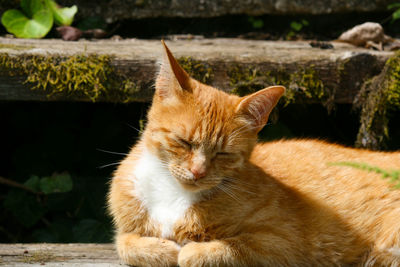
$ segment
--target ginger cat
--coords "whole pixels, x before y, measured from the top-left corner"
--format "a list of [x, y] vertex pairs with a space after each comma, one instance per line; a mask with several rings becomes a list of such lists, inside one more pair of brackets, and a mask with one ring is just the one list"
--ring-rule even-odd
[[343, 147], [314, 140], [285, 140], [267, 143], [256, 143], [258, 133], [266, 123], [270, 113], [286, 89], [281, 86], [273, 86], [244, 97], [230, 95], [194, 80], [181, 68], [164, 43], [165, 58], [156, 82], [156, 90], [151, 108], [148, 114], [148, 123], [141, 138], [115, 172], [108, 198], [109, 209], [116, 226], [116, 248], [123, 263], [138, 266], [381, 266], [400, 266], [400, 190], [393, 190], [390, 183], [377, 174], [349, 167], [329, 165], [333, 162], [351, 161], [371, 164], [386, 169], [400, 169], [400, 153], [374, 152]]

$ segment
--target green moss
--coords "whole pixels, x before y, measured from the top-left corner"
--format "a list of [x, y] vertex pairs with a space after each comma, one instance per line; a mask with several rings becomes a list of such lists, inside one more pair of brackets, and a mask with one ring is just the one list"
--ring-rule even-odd
[[180, 57], [178, 60], [179, 63], [186, 72], [192, 77], [201, 82], [206, 84], [210, 84], [212, 82], [213, 78], [213, 71], [211, 67], [206, 63], [198, 60], [196, 60], [190, 57]]
[[388, 126], [390, 114], [394, 111], [400, 109], [400, 52], [398, 52], [386, 62], [385, 66], [380, 74], [365, 82], [362, 88], [355, 104], [357, 107], [361, 108], [360, 124], [361, 123], [355, 146], [373, 149], [379, 149], [385, 146], [385, 142], [389, 137], [389, 130]]
[[314, 65], [304, 69], [300, 69], [300, 70], [290, 74], [288, 89], [288, 93], [286, 97], [286, 104], [296, 102], [297, 96], [298, 98], [299, 93], [305, 98], [319, 101], [323, 100], [326, 96], [324, 85], [317, 75], [314, 69]]
[[78, 55], [67, 57], [32, 55], [27, 55], [11, 56], [6, 53], [0, 53], [0, 71], [9, 75], [24, 75], [27, 77], [25, 82], [32, 85], [32, 90], [42, 90], [47, 92], [49, 96], [60, 94], [70, 96], [85, 97], [94, 102], [100, 98], [117, 101], [126, 102], [132, 101], [131, 96], [139, 90], [135, 83], [117, 74], [111, 63], [112, 57], [105, 55]]
[[283, 98], [286, 105], [306, 100], [313, 100], [321, 103], [328, 95], [325, 89], [324, 84], [317, 74], [313, 66], [303, 68], [291, 73], [281, 69], [266, 71], [261, 71], [256, 68], [250, 67], [243, 67], [236, 64], [227, 71], [230, 78], [230, 84], [232, 88], [232, 93], [242, 96], [258, 91], [268, 86], [277, 85], [284, 85], [287, 89], [286, 93]]
[[31, 253], [33, 254], [28, 255], [24, 255], [22, 259], [22, 262], [30, 264], [38, 263], [43, 264], [47, 262], [53, 261], [55, 258], [56, 257], [51, 254], [40, 251], [36, 252]]
[[388, 60], [387, 65], [389, 65], [389, 72], [387, 76], [388, 81], [387, 86], [386, 94], [385, 94], [387, 101], [388, 107], [389, 109], [393, 109], [395, 110], [400, 109], [400, 52], [397, 52], [396, 56], [393, 57]]
[[269, 76], [266, 72], [263, 76], [257, 68], [243, 67], [239, 65], [233, 65], [228, 71], [228, 75], [230, 78], [230, 85], [232, 88], [231, 92], [240, 96], [249, 95], [247, 94], [253, 93], [264, 88], [264, 85], [269, 83]]

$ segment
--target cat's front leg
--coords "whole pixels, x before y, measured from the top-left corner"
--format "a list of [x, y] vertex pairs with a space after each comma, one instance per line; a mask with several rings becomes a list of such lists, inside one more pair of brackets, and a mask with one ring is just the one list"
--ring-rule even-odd
[[180, 248], [181, 247], [174, 242], [169, 240], [152, 237], [142, 237], [136, 234], [128, 233], [121, 234], [118, 234], [116, 238], [116, 244], [118, 253], [123, 262], [130, 265], [137, 266], [155, 267], [156, 266], [178, 266], [177, 259]]
[[178, 257], [178, 261], [179, 267], [183, 267], [218, 266], [258, 266], [258, 264], [251, 259], [246, 257], [242, 257], [241, 253], [230, 245], [231, 244], [220, 240], [215, 241], [205, 242], [193, 242], [189, 243], [183, 247], [179, 253]]
[[[317, 264], [311, 264], [309, 260], [300, 252], [301, 248], [294, 242], [274, 234], [264, 232], [255, 234], [244, 234], [234, 237], [206, 242], [191, 242], [181, 248], [178, 257], [178, 263], [180, 267], [229, 266], [312, 266]], [[331, 266], [331, 264], [325, 265], [326, 266]]]

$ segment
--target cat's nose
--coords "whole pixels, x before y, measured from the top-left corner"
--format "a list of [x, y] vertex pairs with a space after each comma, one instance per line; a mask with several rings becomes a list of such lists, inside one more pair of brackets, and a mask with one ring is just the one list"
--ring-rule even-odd
[[190, 170], [192, 173], [194, 177], [194, 180], [198, 180], [206, 176], [206, 172], [205, 168], [200, 168], [192, 167]]

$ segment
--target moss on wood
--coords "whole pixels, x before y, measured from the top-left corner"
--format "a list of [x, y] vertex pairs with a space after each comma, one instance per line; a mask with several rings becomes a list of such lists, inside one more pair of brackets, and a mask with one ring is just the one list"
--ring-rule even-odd
[[32, 85], [31, 90], [41, 90], [46, 91], [49, 97], [61, 94], [68, 96], [82, 96], [94, 102], [101, 98], [112, 101], [125, 102], [129, 102], [134, 100], [131, 96], [139, 90], [134, 82], [117, 73], [115, 69], [111, 64], [112, 58], [106, 55], [77, 55], [66, 57], [42, 55], [24, 55], [12, 56], [6, 53], [0, 53], [0, 71], [9, 75], [15, 75], [26, 76], [25, 82]]
[[280, 69], [268, 71], [261, 71], [255, 67], [243, 67], [235, 64], [228, 72], [230, 79], [230, 84], [232, 87], [232, 93], [242, 96], [255, 92], [269, 86], [276, 85], [281, 85], [286, 86], [287, 90], [283, 98], [286, 105], [306, 100], [312, 100], [323, 103], [327, 98], [328, 94], [322, 80], [318, 76], [313, 66], [302, 68], [294, 72], [290, 72]]
[[389, 130], [388, 126], [390, 114], [394, 111], [400, 109], [400, 52], [398, 52], [386, 62], [385, 66], [380, 74], [365, 82], [355, 102], [355, 106], [361, 109], [361, 114], [360, 121], [361, 125], [357, 137], [356, 146], [372, 149], [376, 150], [385, 147], [385, 143], [389, 137]]
[[206, 63], [198, 60], [196, 60], [190, 57], [181, 57], [177, 59], [179, 63], [186, 72], [192, 77], [201, 82], [206, 84], [210, 84], [212, 81], [214, 76], [212, 68]]
[[24, 255], [21, 261], [25, 263], [31, 264], [38, 263], [43, 264], [43, 265], [47, 262], [53, 261], [55, 258], [55, 256], [47, 252], [39, 251], [35, 252], [32, 252], [34, 253]]

